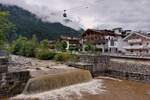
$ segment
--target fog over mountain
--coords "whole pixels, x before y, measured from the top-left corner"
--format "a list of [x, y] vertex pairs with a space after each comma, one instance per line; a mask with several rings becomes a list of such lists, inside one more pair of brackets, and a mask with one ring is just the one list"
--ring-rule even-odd
[[[35, 14], [39, 17], [43, 19], [44, 21], [53, 22], [58, 22], [62, 23], [62, 24], [73, 28], [77, 30], [81, 27], [85, 29], [89, 28], [102, 27], [106, 28], [109, 27], [113, 27], [111, 28], [118, 27], [122, 27], [126, 29], [141, 30], [150, 31], [150, 22], [149, 24], [150, 18], [150, 1], [148, 0], [0, 0], [0, 4], [1, 3], [8, 5], [16, 5], [25, 9]], [[67, 11], [68, 18], [67, 19], [63, 18], [62, 14], [64, 9], [71, 9]], [[71, 21], [66, 21], [66, 20], [70, 20]]]

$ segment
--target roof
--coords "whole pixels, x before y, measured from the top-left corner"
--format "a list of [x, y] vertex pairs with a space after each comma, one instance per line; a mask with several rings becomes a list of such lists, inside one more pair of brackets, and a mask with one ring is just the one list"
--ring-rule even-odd
[[122, 28], [120, 27], [116, 28], [112, 29], [114, 30], [122, 30]]
[[60, 39], [65, 40], [74, 40], [79, 41], [80, 39], [81, 38], [73, 37], [61, 36]]
[[123, 36], [120, 34], [116, 34], [114, 31], [110, 30], [99, 30], [91, 29], [87, 29], [82, 35], [83, 37], [86, 33], [90, 33], [88, 32], [92, 33], [91, 32], [105, 36]]
[[149, 35], [145, 33], [138, 32], [134, 32], [130, 34], [123, 39], [124, 40], [128, 39], [128, 38], [134, 34], [136, 34], [140, 36], [145, 38], [150, 39], [150, 35]]

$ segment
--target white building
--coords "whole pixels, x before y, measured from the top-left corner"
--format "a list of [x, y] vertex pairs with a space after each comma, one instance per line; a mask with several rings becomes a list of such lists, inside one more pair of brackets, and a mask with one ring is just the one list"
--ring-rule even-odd
[[123, 49], [122, 47], [123, 41], [122, 31], [120, 29], [108, 30], [99, 30], [89, 29], [82, 34], [83, 47], [85, 46], [83, 45], [87, 42], [88, 42], [92, 43], [95, 47], [96, 51], [101, 51], [103, 53], [119, 53], [119, 52], [121, 53]]
[[125, 49], [125, 54], [128, 55], [137, 55], [144, 56], [145, 54], [145, 56], [150, 54], [150, 36], [148, 34], [137, 32], [135, 32], [131, 34], [124, 38], [123, 40], [125, 44], [124, 46], [123, 44], [124, 51]]

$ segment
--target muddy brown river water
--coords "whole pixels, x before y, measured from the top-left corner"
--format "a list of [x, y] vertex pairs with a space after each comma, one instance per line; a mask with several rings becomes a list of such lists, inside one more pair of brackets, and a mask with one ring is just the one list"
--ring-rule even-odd
[[[67, 90], [67, 89], [65, 90], [66, 92], [65, 92], [64, 91], [63, 89], [61, 90], [53, 92], [53, 95], [58, 96], [55, 99], [58, 100], [150, 100], [150, 84], [149, 84], [138, 82], [126, 80], [122, 80], [116, 79], [105, 77], [99, 77], [95, 79], [100, 81], [100, 83], [98, 83], [94, 84], [94, 82], [89, 84], [87, 91], [86, 89], [86, 85], [84, 89], [83, 86], [84, 88], [84, 85], [79, 87], [79, 86], [73, 88], [73, 87]], [[52, 92], [48, 92], [47, 94], [40, 94], [32, 95], [31, 99], [30, 100], [54, 100], [54, 98], [51, 98], [51, 95], [50, 95]], [[97, 84], [101, 84], [98, 88], [101, 92], [93, 93], [87, 92], [89, 91], [94, 92], [91, 90], [99, 85]], [[78, 94], [79, 91], [78, 88], [83, 88], [83, 90], [86, 90], [83, 92], [80, 93], [82, 94]], [[78, 93], [74, 94], [71, 90], [72, 89], [77, 89], [74, 91]], [[68, 96], [70, 97], [68, 98], [66, 94], [65, 96], [66, 93], [67, 92], [70, 93]], [[26, 98], [25, 96], [23, 97], [25, 100], [29, 100], [29, 98]], [[40, 98], [41, 96], [45, 96], [45, 98]], [[23, 100], [21, 99], [14, 99], [17, 100]], [[64, 96], [62, 97], [60, 96], [64, 94]], [[57, 94], [57, 92], [58, 92], [61, 94]], [[59, 92], [64, 92], [63, 94]]]
[[150, 100], [150, 84], [147, 84], [133, 81], [123, 80], [121, 81], [108, 79], [104, 79], [104, 84], [106, 92], [102, 93], [103, 94], [93, 95], [87, 95], [83, 98], [80, 100]]

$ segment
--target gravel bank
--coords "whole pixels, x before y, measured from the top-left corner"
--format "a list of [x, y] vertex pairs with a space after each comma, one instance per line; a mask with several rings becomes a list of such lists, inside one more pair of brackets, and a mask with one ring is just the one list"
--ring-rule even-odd
[[27, 71], [26, 70], [30, 71], [32, 77], [38, 77], [40, 75], [54, 74], [63, 73], [69, 71], [77, 70], [75, 68], [69, 67], [67, 65], [59, 63], [60, 62], [57, 62], [49, 60], [41, 60], [34, 58], [28, 58], [20, 56], [12, 55], [11, 56], [9, 67], [8, 70], [9, 68], [9, 72], [23, 71]]

